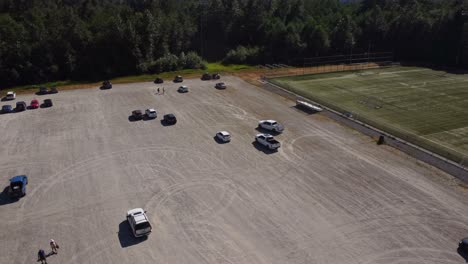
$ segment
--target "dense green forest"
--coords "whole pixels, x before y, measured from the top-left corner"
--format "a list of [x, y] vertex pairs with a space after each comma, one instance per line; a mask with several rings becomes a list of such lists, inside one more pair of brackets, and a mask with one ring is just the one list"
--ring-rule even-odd
[[423, 61], [441, 64], [456, 64], [461, 51], [463, 21], [462, 10], [463, 0], [373, 0], [351, 1], [327, 0], [100, 0], [0, 0], [0, 87], [65, 79], [78, 80], [97, 80], [116, 76], [156, 72], [186, 68], [202, 67], [202, 60], [257, 64], [276, 62], [293, 64], [302, 58], [307, 57], [364, 52], [371, 51], [393, 51], [397, 60]]

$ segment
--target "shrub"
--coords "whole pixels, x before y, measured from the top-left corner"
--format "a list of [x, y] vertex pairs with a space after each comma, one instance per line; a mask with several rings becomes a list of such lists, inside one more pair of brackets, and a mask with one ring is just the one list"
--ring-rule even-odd
[[224, 65], [225, 64], [254, 64], [258, 62], [261, 51], [261, 50], [258, 46], [250, 47], [239, 46], [235, 49], [233, 49], [229, 51], [228, 52], [223, 60]]

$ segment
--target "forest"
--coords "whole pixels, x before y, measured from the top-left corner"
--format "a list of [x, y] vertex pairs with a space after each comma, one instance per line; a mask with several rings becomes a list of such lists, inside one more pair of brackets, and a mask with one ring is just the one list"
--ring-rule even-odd
[[305, 57], [310, 57], [363, 52], [392, 51], [396, 60], [426, 62], [444, 65], [458, 65], [463, 48], [463, 0], [365, 0], [357, 1], [327, 0], [100, 0], [0, 0], [0, 87], [38, 83], [59, 80], [99, 80], [119, 76], [161, 72], [187, 68], [203, 68], [204, 61], [220, 61], [224, 63], [249, 64], [280, 63], [293, 64]]

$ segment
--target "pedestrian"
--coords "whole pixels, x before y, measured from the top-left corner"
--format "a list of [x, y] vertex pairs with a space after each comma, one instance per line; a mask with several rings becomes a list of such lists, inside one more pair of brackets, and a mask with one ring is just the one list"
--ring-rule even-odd
[[38, 252], [38, 261], [41, 261], [42, 264], [47, 264], [45, 252], [43, 249], [40, 249]]
[[165, 88], [163, 86], [162, 91], [163, 89], [163, 96], [165, 93]]
[[57, 254], [58, 254], [57, 248], [58, 250], [59, 246], [53, 239], [50, 240], [50, 244], [52, 251], [52, 253]]
[[157, 88], [157, 92], [159, 95], [160, 92], [160, 88]]

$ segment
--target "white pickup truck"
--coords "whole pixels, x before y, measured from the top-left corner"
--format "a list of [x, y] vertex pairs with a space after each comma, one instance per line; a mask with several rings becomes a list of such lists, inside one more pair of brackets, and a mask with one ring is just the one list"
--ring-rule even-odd
[[280, 133], [284, 131], [284, 126], [278, 123], [277, 121], [273, 120], [260, 120], [259, 123], [259, 127], [268, 130], [273, 131], [277, 133]]
[[276, 140], [275, 140], [273, 136], [269, 134], [257, 134], [255, 138], [255, 141], [271, 150], [277, 150], [281, 145], [279, 144], [281, 143]]

